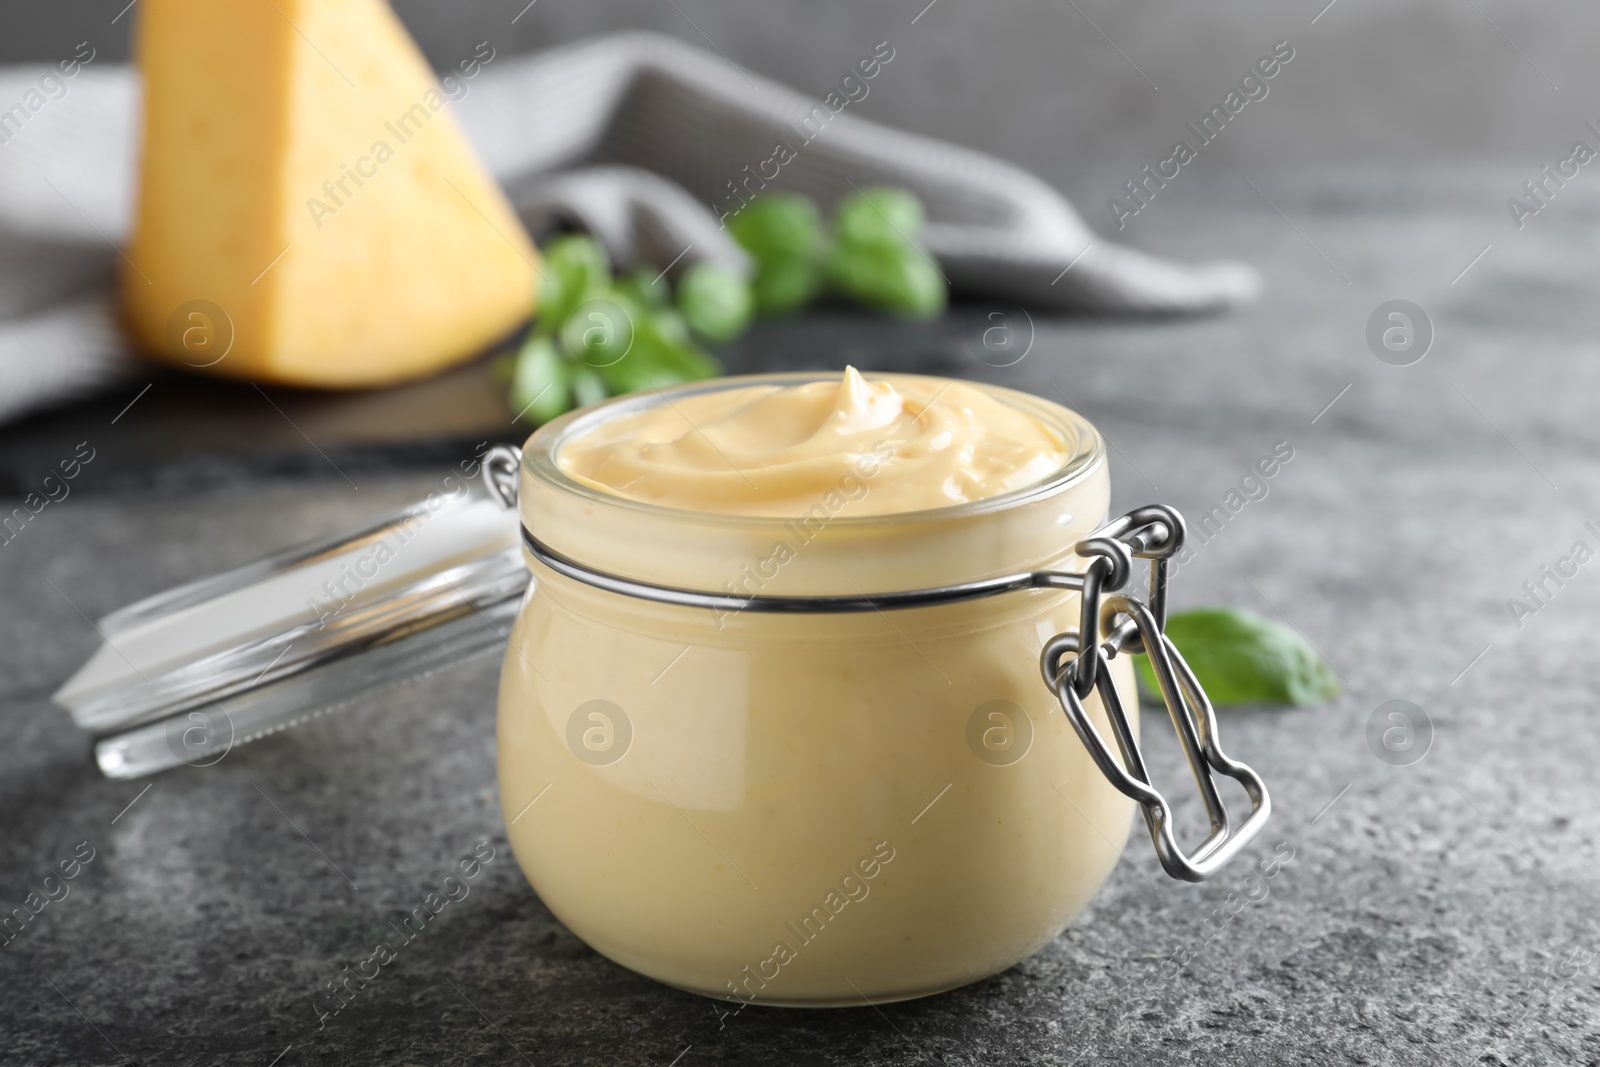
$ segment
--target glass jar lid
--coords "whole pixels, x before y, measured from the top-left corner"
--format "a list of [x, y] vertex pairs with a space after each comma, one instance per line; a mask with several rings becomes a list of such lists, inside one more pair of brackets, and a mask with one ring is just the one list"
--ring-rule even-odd
[[103, 617], [97, 625], [103, 644], [53, 696], [80, 727], [97, 735], [96, 757], [108, 777], [134, 778], [176, 766], [216, 763], [231, 747], [295, 725], [381, 685], [398, 683], [503, 644], [529, 578], [519, 550], [518, 517], [500, 490], [506, 475], [485, 465], [483, 482], [447, 480], [456, 487], [339, 534], [312, 540], [241, 567], [164, 592]]

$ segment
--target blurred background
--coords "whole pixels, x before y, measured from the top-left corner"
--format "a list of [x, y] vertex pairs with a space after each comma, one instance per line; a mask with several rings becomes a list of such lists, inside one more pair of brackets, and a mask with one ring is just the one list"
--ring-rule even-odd
[[[1108, 191], [1162, 152], [1274, 42], [1286, 39], [1297, 49], [1288, 76], [1273, 80], [1270, 101], [1209, 148], [1196, 171], [1212, 179], [1228, 171], [1291, 167], [1446, 167], [1460, 161], [1507, 160], [1534, 170], [1577, 137], [1600, 83], [1590, 50], [1600, 30], [1600, 9], [1568, 1], [1534, 6], [1502, 0], [1294, 0], [1225, 0], [1199, 5], [1159, 0], [1130, 5], [1098, 0], [1015, 0], [1000, 5], [918, 0], [866, 5], [842, 0], [801, 0], [753, 5], [730, 0], [594, 0], [581, 4], [552, 0], [396, 0], [393, 5], [436, 67], [449, 66], [484, 39], [508, 54], [532, 52], [624, 27], [649, 29], [707, 47], [808, 93], [823, 95], [869, 44], [887, 39], [898, 51], [888, 77], [876, 81], [859, 115], [988, 151], [1034, 171], [1069, 194], [1099, 227]], [[5, 0], [0, 3], [0, 62], [57, 60], [85, 38], [113, 62], [127, 58], [131, 13], [111, 24], [128, 0], [77, 0], [71, 4]], [[1502, 210], [1507, 191], [1493, 186], [1480, 193], [1485, 211]], [[1128, 227], [1142, 229], [1160, 215], [1159, 208]]]
[[[1373, 283], [1424, 301], [1437, 289], [1472, 317], [1486, 298], [1445, 284], [1493, 241], [1500, 249], [1477, 268], [1477, 282], [1501, 274], [1489, 297], [1503, 315], [1571, 320], [1587, 300], [1575, 290], [1552, 312], [1548, 287], [1530, 285], [1527, 268], [1545, 269], [1549, 259], [1520, 238], [1506, 207], [1523, 182], [1567, 153], [1588, 119], [1600, 119], [1600, 73], [1585, 52], [1600, 29], [1600, 10], [1566, 2], [1539, 6], [1472, 0], [1153, 3], [1130, 6], [1094, 0], [979, 5], [950, 0], [864, 5], [837, 0], [798, 0], [754, 6], [727, 1], [397, 0], [392, 4], [437, 69], [448, 68], [486, 42], [505, 58], [629, 28], [660, 32], [724, 56], [820, 100], [877, 41], [888, 41], [896, 55], [850, 114], [988, 152], [1033, 172], [1067, 195], [1094, 231], [1125, 245], [1184, 261], [1231, 258], [1262, 267], [1267, 290], [1260, 310], [1191, 328], [1274, 336], [1284, 290], [1302, 277], [1272, 267], [1284, 255], [1305, 269], [1303, 282]], [[483, 421], [504, 407], [481, 373], [462, 371], [410, 388], [351, 398], [288, 396], [291, 417], [324, 426], [336, 449], [378, 435], [395, 444], [388, 428], [433, 419], [430, 436], [481, 440]], [[103, 73], [128, 57], [138, 0], [85, 0], [68, 4], [0, 0], [0, 63], [55, 62], [87, 40]], [[1294, 61], [1154, 201], [1119, 228], [1108, 202], [1141, 168], [1158, 162], [1280, 40], [1294, 48]], [[854, 319], [849, 327], [881, 368], [961, 374], [987, 319], [969, 307], [938, 324], [894, 327]], [[812, 333], [809, 321], [757, 330], [723, 354], [731, 371], [817, 365], [806, 353], [840, 343], [839, 331]], [[78, 429], [36, 422], [22, 436], [0, 429], [0, 486], [22, 492], [33, 466]], [[250, 393], [222, 418], [251, 422], [254, 439], [291, 451], [304, 443]], [[228, 387], [177, 380], [157, 392], [190, 422]], [[12, 225], [24, 228], [36, 208], [59, 210], [58, 193], [33, 180], [10, 189]], [[1600, 217], [1600, 201], [1579, 180], [1562, 193], [1561, 213], [1569, 222]], [[1376, 298], [1329, 289], [1316, 299], [1350, 302], [1340, 326], [1355, 337]], [[1405, 216], [1417, 270], [1399, 264], [1383, 220]], [[195, 453], [214, 451], [214, 435], [202, 430], [165, 457], [193, 466]], [[126, 465], [143, 469], [152, 454], [140, 414]], [[127, 206], [105, 202], [92, 225], [116, 233]], [[85, 230], [95, 272], [115, 263]], [[1140, 331], [1124, 331], [1123, 343], [1141, 346]], [[1097, 336], [1077, 332], [1072, 347]]]

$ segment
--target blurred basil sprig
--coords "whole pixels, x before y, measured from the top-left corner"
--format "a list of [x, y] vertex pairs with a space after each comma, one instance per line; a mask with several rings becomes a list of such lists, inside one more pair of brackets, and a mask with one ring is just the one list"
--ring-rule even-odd
[[814, 202], [795, 194], [764, 194], [753, 199], [728, 222], [730, 232], [756, 263], [757, 272], [753, 288], [756, 307], [763, 316], [797, 313], [825, 292], [837, 295], [879, 312], [910, 318], [932, 318], [944, 312], [948, 295], [946, 281], [934, 261], [919, 243], [925, 221], [924, 207], [914, 194], [899, 188], [872, 187], [852, 193], [840, 203], [831, 229], [824, 224]]
[[735, 272], [705, 261], [690, 268], [679, 283], [676, 302], [662, 274], [645, 266], [622, 278], [614, 278], [604, 248], [586, 235], [565, 235], [551, 240], [542, 251], [544, 264], [537, 318], [515, 360], [509, 402], [522, 418], [544, 423], [575, 406], [587, 406], [614, 395], [711, 377], [721, 371], [720, 363], [695, 340], [696, 336], [715, 342], [730, 340], [745, 331], [754, 312], [749, 284]]
[[881, 313], [911, 318], [937, 317], [947, 307], [947, 282], [919, 241], [926, 217], [919, 199], [904, 189], [873, 187], [852, 194], [840, 204], [831, 228], [810, 199], [792, 194], [765, 194], [752, 200], [727, 223], [731, 234], [750, 256], [756, 268], [753, 281], [714, 263], [702, 262], [686, 270], [673, 291], [661, 272], [643, 265], [624, 277], [615, 278], [603, 247], [586, 235], [563, 235], [546, 243], [537, 317], [511, 367], [510, 405], [524, 420], [539, 423], [610, 396], [710, 377], [722, 371], [719, 362], [702, 344], [723, 344], [743, 335], [754, 316], [794, 315], [825, 294], [834, 294]]
[[[1214, 705], [1262, 704], [1309, 706], [1324, 702], [1340, 692], [1339, 681], [1323, 658], [1293, 631], [1248, 612], [1224, 608], [1203, 608], [1170, 615], [1165, 630]], [[1147, 691], [1154, 695], [1160, 692], [1146, 655], [1135, 656], [1137, 674]]]

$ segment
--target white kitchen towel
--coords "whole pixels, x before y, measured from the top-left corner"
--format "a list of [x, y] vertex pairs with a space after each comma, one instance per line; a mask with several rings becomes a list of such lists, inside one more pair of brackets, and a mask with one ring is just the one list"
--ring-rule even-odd
[[[930, 215], [925, 239], [957, 295], [999, 297], [1038, 310], [1154, 315], [1222, 310], [1252, 300], [1260, 284], [1252, 268], [1229, 261], [1185, 266], [1114, 245], [1094, 235], [1062, 195], [1030, 174], [985, 154], [882, 126], [850, 113], [850, 94], [834, 92], [820, 102], [671, 37], [627, 32], [486, 66], [452, 105], [460, 122], [537, 237], [562, 224], [594, 231], [619, 263], [666, 263], [688, 248], [677, 269], [703, 258], [743, 263], [720, 221], [762, 188], [807, 194], [828, 208], [853, 189], [881, 183], [908, 187], [921, 197]], [[138, 85], [131, 69], [98, 63], [38, 90], [53, 67], [12, 67], [0, 72], [0, 422], [102, 386], [127, 374], [132, 356], [116, 327], [115, 280], [131, 215]]]

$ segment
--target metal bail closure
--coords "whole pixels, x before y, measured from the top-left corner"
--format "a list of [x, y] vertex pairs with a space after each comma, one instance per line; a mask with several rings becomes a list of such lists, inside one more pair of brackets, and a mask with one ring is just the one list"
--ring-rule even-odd
[[[1123, 516], [1075, 549], [1091, 559], [1083, 589], [1084, 602], [1080, 629], [1060, 634], [1047, 643], [1041, 658], [1043, 676], [1099, 770], [1113, 786], [1140, 805], [1162, 867], [1173, 878], [1194, 882], [1204, 880], [1232, 859], [1266, 825], [1272, 808], [1266, 786], [1255, 770], [1227, 756], [1220, 746], [1214, 709], [1191, 669], [1165, 633], [1166, 561], [1181, 548], [1184, 532], [1181, 515], [1165, 506], [1150, 506]], [[1196, 782], [1210, 822], [1211, 834], [1189, 855], [1175, 841], [1170, 803], [1151, 783], [1144, 759], [1106, 665], [1113, 656], [1135, 652], [1147, 653], [1164, 702]], [[1129, 570], [1110, 545], [1121, 546], [1134, 557], [1151, 559], [1151, 606], [1123, 593], [1101, 594], [1121, 588]], [[1213, 771], [1240, 782], [1252, 803], [1250, 815], [1235, 830], [1217, 792]], [[1092, 690], [1098, 692], [1122, 760], [1113, 756], [1087, 712], [1082, 699]], [[1084, 649], [1081, 634], [1103, 630], [1109, 635], [1102, 644]]]
[[493, 498], [506, 510], [515, 511], [518, 501], [519, 485], [518, 481], [522, 456], [521, 449], [516, 445], [499, 444], [490, 448], [484, 455], [482, 462], [482, 476], [484, 484]]

